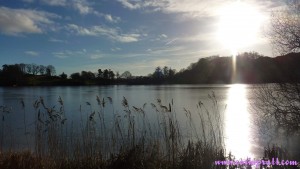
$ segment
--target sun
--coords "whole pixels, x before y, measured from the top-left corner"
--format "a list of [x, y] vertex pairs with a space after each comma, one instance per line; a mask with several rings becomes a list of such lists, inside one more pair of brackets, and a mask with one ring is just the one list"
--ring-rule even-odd
[[262, 14], [252, 5], [242, 2], [238, 1], [224, 6], [219, 10], [220, 20], [218, 26], [217, 38], [225, 47], [229, 49], [233, 52], [237, 52], [240, 48], [245, 47], [252, 44], [256, 42], [258, 38], [258, 33], [260, 29], [263, 19]]

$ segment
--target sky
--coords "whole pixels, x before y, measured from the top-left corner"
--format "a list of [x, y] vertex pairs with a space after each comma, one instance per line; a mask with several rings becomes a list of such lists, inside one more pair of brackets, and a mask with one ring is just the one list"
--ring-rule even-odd
[[[40, 65], [54, 65], [57, 74], [64, 72], [68, 74], [84, 70], [95, 72], [99, 69], [110, 69], [121, 73], [128, 70], [134, 75], [147, 75], [153, 72], [156, 66], [167, 66], [177, 70], [188, 67], [192, 63], [197, 61], [201, 58], [215, 55], [224, 56], [232, 55], [232, 50], [221, 41], [218, 35], [220, 22], [223, 14], [222, 10], [226, 5], [236, 2], [232, 0], [0, 0], [0, 65], [7, 64], [24, 63], [28, 64], [33, 63]], [[272, 11], [283, 5], [281, 0], [249, 0], [244, 2], [256, 10], [262, 20], [256, 37], [251, 43], [239, 48], [237, 52], [245, 52], [254, 51], [267, 56], [274, 56], [271, 46], [265, 35], [268, 25], [268, 19]], [[230, 40], [230, 35], [225, 37]]]

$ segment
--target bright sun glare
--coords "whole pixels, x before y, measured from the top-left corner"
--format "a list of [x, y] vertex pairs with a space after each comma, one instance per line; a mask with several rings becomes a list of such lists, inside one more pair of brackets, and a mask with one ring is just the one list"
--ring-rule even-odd
[[217, 33], [218, 38], [228, 49], [232, 50], [233, 54], [240, 48], [247, 46], [254, 43], [257, 39], [258, 32], [262, 21], [262, 16], [255, 7], [243, 2], [238, 1], [231, 4], [222, 7], [219, 11], [220, 17], [220, 21], [218, 27], [218, 35]]
[[231, 151], [232, 155], [233, 153], [237, 159], [245, 159], [248, 157], [254, 157], [250, 150], [251, 143], [249, 140], [251, 134], [250, 125], [250, 119], [249, 121], [250, 116], [248, 112], [247, 104], [247, 94], [245, 85], [237, 84], [232, 84], [229, 90], [227, 104], [227, 108], [225, 118], [225, 142], [227, 150]]

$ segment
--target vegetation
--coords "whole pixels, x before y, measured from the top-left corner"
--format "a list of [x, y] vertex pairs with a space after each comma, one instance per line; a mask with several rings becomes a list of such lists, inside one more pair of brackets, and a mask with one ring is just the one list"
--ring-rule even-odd
[[266, 84], [259, 87], [256, 92], [256, 96], [257, 100], [256, 109], [258, 113], [261, 117], [261, 119], [269, 119], [267, 120], [273, 119], [273, 128], [282, 129], [287, 133], [285, 134], [290, 134], [299, 133], [300, 129], [300, 104], [299, 106], [300, 100], [299, 83], [284, 83], [280, 84]]
[[[122, 104], [124, 111], [119, 113], [118, 111], [106, 112], [108, 108], [113, 108], [114, 104], [111, 98], [96, 98], [98, 105], [93, 105], [87, 101], [85, 106], [80, 106], [80, 124], [76, 125], [67, 119], [64, 110], [64, 101], [59, 96], [57, 107], [53, 106], [49, 106], [45, 103], [43, 98], [39, 98], [33, 105], [35, 110], [35, 119], [34, 126], [30, 127], [24, 120], [24, 131], [27, 140], [30, 134], [34, 136], [33, 148], [29, 143], [27, 146], [28, 151], [17, 152], [12, 143], [5, 143], [4, 134], [10, 132], [8, 124], [5, 120], [5, 116], [13, 110], [2, 105], [0, 112], [3, 117], [1, 135], [0, 168], [43, 168], [47, 169], [58, 168], [131, 168], [145, 168], [149, 169], [154, 168], [223, 168], [227, 166], [214, 166], [214, 160], [220, 160], [231, 159], [231, 156], [227, 157], [223, 144], [222, 124], [220, 112], [217, 108], [212, 112], [208, 112], [203, 104], [199, 102], [197, 115], [202, 124], [200, 129], [195, 126], [193, 114], [188, 110], [184, 110], [186, 116], [187, 126], [181, 126], [176, 117], [173, 102], [165, 105], [159, 98], [156, 103], [145, 104], [141, 107], [130, 106], [126, 98], [123, 98]], [[152, 120], [147, 115], [151, 109], [155, 115]], [[25, 104], [21, 99], [21, 105], [24, 111], [24, 119], [25, 117]], [[214, 105], [217, 106], [216, 100], [211, 96]], [[187, 133], [182, 132], [183, 129], [187, 129]]]
[[[262, 120], [273, 119], [272, 126], [278, 130], [282, 130], [288, 135], [295, 134], [299, 134], [300, 130], [300, 83], [299, 85], [300, 75], [299, 67], [300, 59], [299, 54], [292, 53], [283, 56], [277, 57], [277, 62], [281, 64], [280, 68], [281, 72], [271, 71], [270, 72], [278, 77], [282, 77], [280, 81], [273, 81], [277, 84], [264, 84], [257, 92], [258, 104], [256, 108]], [[292, 52], [300, 52], [300, 4], [299, 0], [292, 0], [287, 3], [286, 8], [274, 11], [271, 20], [271, 31], [267, 34], [271, 41], [275, 51], [284, 54]]]
[[273, 47], [278, 53], [285, 54], [292, 52], [299, 52], [300, 50], [300, 4], [299, 0], [289, 0], [291, 1], [286, 1], [287, 3], [286, 7], [283, 9], [278, 10], [273, 12], [273, 14], [271, 17], [271, 28], [269, 32], [267, 34], [272, 43]]
[[[56, 85], [96, 85], [119, 84], [212, 84], [216, 83], [225, 84], [231, 83], [232, 73], [232, 56], [227, 57], [211, 56], [213, 57], [202, 58], [197, 62], [192, 64], [186, 69], [184, 69], [176, 73], [176, 70], [166, 66], [162, 68], [158, 66], [151, 75], [135, 77], [128, 71], [126, 71], [120, 75], [120, 74], [109, 69], [104, 70], [100, 69], [95, 73], [88, 71], [84, 71], [73, 73], [68, 78], [67, 74], [63, 73], [57, 76], [56, 75], [54, 66], [51, 65], [47, 66], [31, 64], [27, 64], [3, 65], [0, 71], [0, 85], [5, 86], [22, 86], [27, 85], [31, 86]], [[292, 53], [274, 58], [266, 57], [254, 52], [245, 52], [237, 56], [236, 62], [237, 68], [236, 66], [237, 77], [236, 82], [241, 83], [278, 83], [299, 81], [300, 73], [300, 53]]]

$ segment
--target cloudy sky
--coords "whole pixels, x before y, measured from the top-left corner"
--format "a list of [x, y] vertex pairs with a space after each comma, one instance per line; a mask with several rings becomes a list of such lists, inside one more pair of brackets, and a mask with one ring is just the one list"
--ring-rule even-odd
[[[108, 68], [121, 73], [126, 70], [131, 71], [133, 75], [146, 75], [153, 72], [156, 66], [168, 66], [174, 68], [178, 71], [201, 58], [216, 55], [224, 56], [231, 55], [231, 51], [219, 39], [217, 34], [223, 7], [235, 1], [223, 0], [0, 0], [0, 65], [19, 63], [33, 63], [47, 65], [51, 64], [55, 66], [58, 74], [64, 72], [68, 74], [85, 70], [96, 72], [98, 68], [104, 69]], [[258, 11], [263, 20], [256, 38], [254, 42], [238, 50], [238, 52], [255, 51], [268, 56], [273, 56], [271, 48], [263, 33], [267, 28], [270, 12], [282, 5], [282, 1], [250, 0], [245, 2]]]

